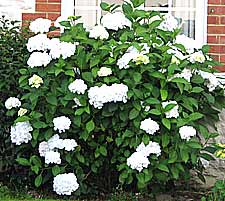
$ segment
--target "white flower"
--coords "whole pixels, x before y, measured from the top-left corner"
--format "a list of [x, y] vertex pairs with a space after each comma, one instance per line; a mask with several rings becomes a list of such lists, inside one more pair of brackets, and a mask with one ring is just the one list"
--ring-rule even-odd
[[134, 152], [127, 160], [127, 165], [132, 169], [134, 169], [140, 172], [145, 168], [147, 168], [150, 163], [149, 159], [145, 156], [141, 153], [143, 152]]
[[119, 69], [125, 69], [129, 68], [129, 62], [139, 53], [137, 49], [133, 47], [129, 47], [126, 53], [117, 61], [117, 65], [119, 66]]
[[35, 74], [30, 78], [29, 79], [29, 84], [31, 87], [38, 88], [42, 85], [40, 84], [43, 84], [43, 79], [37, 75]]
[[[184, 59], [188, 58], [187, 57], [183, 55], [183, 53], [179, 50], [177, 50], [179, 49], [175, 47], [171, 47], [171, 49], [167, 50], [167, 53], [172, 55], [172, 59], [174, 60], [171, 60], [171, 63], [174, 63], [179, 64], [180, 62], [179, 60], [184, 60]], [[174, 55], [175, 58], [173, 58]], [[178, 62], [177, 59], [179, 59]]]
[[71, 193], [75, 191], [79, 188], [79, 184], [77, 183], [77, 179], [75, 175], [73, 173], [70, 173], [66, 174], [60, 174], [55, 177], [54, 176], [53, 185], [53, 190], [59, 195], [71, 195]]
[[148, 22], [150, 23], [148, 24], [150, 24], [156, 21], [160, 20], [161, 21], [162, 20], [160, 16], [158, 15], [151, 17]]
[[171, 32], [178, 28], [179, 28], [178, 20], [176, 18], [169, 14], [167, 14], [163, 16], [163, 20], [159, 26], [158, 29], [164, 30], [165, 31], [169, 31]]
[[61, 140], [58, 134], [56, 134], [50, 138], [47, 142], [49, 149], [52, 150], [56, 148], [59, 149], [63, 149], [64, 147], [62, 138]]
[[46, 37], [48, 36], [45, 34], [39, 34], [34, 36], [30, 38], [29, 39], [27, 44], [27, 48], [29, 52], [38, 51], [46, 51], [48, 48], [48, 44], [50, 40], [50, 39]]
[[73, 151], [75, 148], [76, 147], [78, 146], [76, 141], [73, 139], [64, 139], [63, 141], [63, 145], [66, 151]]
[[127, 27], [131, 28], [132, 24], [130, 20], [126, 18], [124, 14], [120, 12], [116, 12], [114, 13], [108, 13], [102, 17], [101, 24], [102, 22], [103, 27], [105, 27], [105, 28], [117, 31], [120, 29], [122, 29], [126, 27]]
[[8, 98], [5, 102], [5, 106], [8, 110], [14, 108], [20, 107], [21, 105], [21, 103], [19, 99], [15, 97], [12, 97]]
[[183, 139], [187, 141], [189, 141], [191, 137], [195, 136], [196, 135], [196, 131], [195, 128], [194, 128], [191, 126], [184, 126], [180, 128], [179, 127], [179, 132], [181, 139]]
[[103, 67], [101, 67], [99, 71], [97, 73], [99, 77], [104, 77], [112, 74], [112, 72], [111, 68]]
[[20, 108], [18, 112], [18, 116], [20, 116], [20, 117], [26, 114], [27, 113], [27, 109], [23, 108]]
[[175, 64], [179, 65], [180, 64], [180, 60], [175, 56], [173, 55], [171, 59], [171, 64]]
[[60, 153], [56, 151], [50, 151], [52, 150], [48, 151], [45, 153], [45, 163], [48, 164], [52, 164], [50, 163], [55, 164], [61, 164], [61, 162]]
[[141, 53], [140, 53], [136, 55], [135, 56], [133, 59], [133, 60], [136, 64], [137, 65], [141, 64], [145, 64], [145, 65], [149, 63], [150, 61], [149, 62], [149, 57]]
[[182, 44], [185, 48], [188, 54], [190, 54], [194, 53], [195, 48], [196, 49], [200, 49], [202, 46], [201, 44], [192, 38], [187, 37], [187, 36], [183, 34], [181, 35], [177, 35], [175, 41], [175, 43], [180, 44]]
[[59, 39], [57, 38], [53, 38], [49, 41], [48, 46], [49, 51], [50, 49], [49, 55], [50, 55], [52, 59], [56, 59], [60, 58], [61, 54], [61, 49], [60, 47], [61, 43]]
[[97, 25], [90, 30], [90, 34], [89, 37], [92, 38], [96, 38], [94, 39], [100, 38], [101, 40], [106, 39], [108, 39], [109, 35], [109, 34], [105, 28], [101, 25]]
[[166, 116], [166, 118], [175, 118], [179, 117], [179, 112], [178, 111], [179, 107], [176, 101], [166, 101], [168, 102], [163, 102], [162, 104], [163, 108], [167, 108], [165, 107], [170, 104], [175, 104], [175, 106], [169, 111], [165, 112]]
[[148, 157], [150, 154], [157, 154], [155, 155], [160, 156], [161, 154], [161, 149], [160, 145], [156, 142], [154, 142], [150, 141], [148, 145], [146, 147], [145, 144], [143, 142], [136, 148], [136, 152], [141, 152], [143, 155], [144, 156]]
[[145, 131], [149, 134], [152, 135], [159, 130], [159, 124], [155, 121], [154, 121], [150, 118], [146, 119], [141, 122], [140, 130], [141, 129]]
[[41, 18], [37, 18], [35, 21], [31, 22], [29, 28], [32, 32], [36, 34], [39, 33], [45, 33], [49, 32], [49, 30], [51, 26], [51, 20]]
[[77, 79], [69, 85], [68, 88], [72, 93], [83, 94], [84, 94], [87, 88], [87, 86], [84, 81], [80, 79]]
[[200, 63], [204, 63], [206, 59], [203, 53], [201, 52], [203, 51], [198, 51], [200, 52], [196, 52], [190, 55], [189, 61], [192, 63], [199, 62]]
[[66, 131], [64, 130], [68, 130], [70, 128], [71, 122], [69, 118], [64, 116], [59, 116], [61, 117], [54, 118], [53, 121], [54, 126], [54, 130], [58, 130], [60, 134], [61, 133]]
[[39, 153], [41, 157], [45, 157], [46, 153], [50, 151], [50, 149], [47, 142], [45, 141], [44, 141], [40, 143], [39, 146]]
[[89, 103], [95, 107], [96, 108], [101, 109], [105, 103], [114, 102], [122, 102], [126, 103], [127, 101], [128, 95], [127, 97], [128, 88], [126, 85], [122, 84], [113, 84], [110, 86], [108, 86], [104, 84], [100, 87], [97, 86], [89, 88], [88, 93]]
[[43, 66], [45, 67], [46, 66], [51, 62], [51, 56], [45, 52], [41, 53], [43, 52], [33, 52], [30, 56], [27, 62], [28, 66], [32, 67], [31, 68]]
[[183, 78], [189, 82], [190, 82], [191, 78], [193, 75], [192, 71], [190, 70], [192, 69], [184, 68], [181, 73], [175, 74], [172, 79], [175, 78]]
[[199, 73], [203, 78], [207, 80], [206, 84], [210, 92], [214, 91], [217, 87], [222, 87], [222, 85], [218, 78], [217, 77], [217, 76], [212, 73], [206, 72], [199, 70], [201, 71], [197, 71], [197, 73]]
[[75, 54], [76, 49], [76, 45], [72, 43], [68, 42], [61, 42], [60, 45], [60, 52], [62, 56], [63, 60], [64, 59], [68, 58]]
[[33, 129], [30, 124], [29, 122], [20, 122], [16, 123], [16, 125], [11, 127], [11, 132], [10, 134], [12, 143], [15, 143], [17, 145], [21, 145], [23, 143], [27, 143], [32, 139], [32, 135], [29, 133], [34, 130]]

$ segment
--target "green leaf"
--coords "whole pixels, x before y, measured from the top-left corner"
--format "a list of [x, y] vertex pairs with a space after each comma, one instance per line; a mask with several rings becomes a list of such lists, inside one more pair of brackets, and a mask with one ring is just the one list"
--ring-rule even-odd
[[160, 104], [160, 101], [158, 99], [154, 98], [148, 98], [146, 101], [146, 103], [151, 104]]
[[130, 111], [129, 115], [129, 119], [132, 120], [136, 118], [139, 114], [139, 111], [134, 108]]
[[137, 83], [139, 83], [141, 81], [142, 77], [140, 73], [136, 72], [133, 74], [134, 81]]
[[161, 111], [157, 109], [152, 109], [148, 112], [151, 114], [157, 115], [161, 115]]
[[163, 118], [162, 121], [163, 125], [168, 129], [170, 130], [171, 128], [171, 123], [169, 119]]
[[204, 89], [200, 87], [193, 87], [192, 91], [190, 92], [195, 93], [202, 93], [200, 92], [204, 91]]
[[52, 105], [57, 106], [57, 102], [58, 102], [56, 97], [51, 95], [52, 96], [47, 96], [46, 99], [47, 102]]
[[100, 146], [99, 150], [100, 152], [103, 156], [107, 156], [107, 150], [105, 146]]
[[23, 158], [17, 158], [16, 161], [21, 165], [26, 166], [30, 166], [31, 165], [29, 161], [27, 160], [29, 159]]
[[180, 149], [180, 154], [182, 159], [186, 164], [189, 159], [189, 156], [188, 149]]
[[176, 151], [173, 151], [169, 153], [169, 158], [168, 163], [175, 163], [176, 162], [178, 157]]
[[38, 187], [42, 184], [42, 175], [38, 175], [35, 179], [35, 186]]
[[159, 164], [157, 168], [160, 170], [165, 171], [163, 172], [168, 172], [169, 174], [169, 170], [167, 166], [163, 164]]
[[190, 114], [189, 119], [190, 121], [194, 121], [200, 119], [204, 117], [204, 115], [200, 113], [197, 112], [195, 113]]
[[192, 141], [188, 141], [190, 142], [187, 142], [187, 146], [188, 146], [195, 149], [202, 149], [202, 145], [200, 143]]
[[165, 134], [162, 136], [162, 144], [163, 148], [167, 147], [168, 143], [169, 145], [170, 139], [169, 135]]
[[160, 90], [161, 97], [162, 101], [165, 101], [167, 99], [168, 95], [168, 91], [166, 90]]
[[86, 72], [82, 73], [82, 75], [83, 79], [87, 81], [87, 82], [91, 82], [92, 84], [93, 80], [93, 76], [91, 72]]
[[86, 129], [88, 133], [92, 132], [95, 128], [95, 124], [93, 120], [89, 121], [86, 125]]
[[61, 170], [59, 166], [57, 165], [56, 165], [52, 168], [52, 172], [53, 176], [58, 176], [56, 175], [60, 174]]
[[102, 2], [100, 5], [101, 9], [105, 11], [110, 11], [110, 7], [111, 7], [108, 3]]

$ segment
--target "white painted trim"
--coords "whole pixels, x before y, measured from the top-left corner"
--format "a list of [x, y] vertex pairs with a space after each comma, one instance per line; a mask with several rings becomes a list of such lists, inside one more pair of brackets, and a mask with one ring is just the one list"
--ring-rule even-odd
[[61, 0], [61, 16], [67, 18], [67, 17], [75, 15], [74, 14], [74, 7], [75, 3], [74, 0]]

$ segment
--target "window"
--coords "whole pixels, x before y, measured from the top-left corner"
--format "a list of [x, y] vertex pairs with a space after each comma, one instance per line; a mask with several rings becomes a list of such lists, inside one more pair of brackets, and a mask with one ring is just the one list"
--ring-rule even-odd
[[13, 20], [17, 20], [21, 21], [22, 19], [22, 13], [25, 12], [34, 12], [35, 4], [35, 0], [0, 0], [0, 16], [5, 16], [9, 19]]
[[[170, 13], [182, 22], [182, 29], [184, 34], [197, 40], [202, 42], [202, 44], [206, 43], [207, 25], [207, 0], [197, 0], [199, 1], [193, 0], [147, 0], [144, 6], [145, 10], [155, 10], [164, 13]], [[62, 15], [73, 15], [82, 16], [81, 21], [90, 27], [93, 26], [100, 21], [100, 19], [103, 14], [100, 7], [101, 0], [62, 0]], [[111, 3], [122, 4], [124, 0], [104, 0], [104, 2]]]

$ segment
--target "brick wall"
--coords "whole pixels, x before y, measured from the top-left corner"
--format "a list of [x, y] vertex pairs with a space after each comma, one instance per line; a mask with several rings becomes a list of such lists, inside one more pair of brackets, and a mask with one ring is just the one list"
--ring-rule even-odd
[[37, 18], [47, 18], [53, 20], [51, 21], [55, 21], [61, 14], [61, 0], [36, 0], [35, 9], [35, 13], [23, 13], [22, 16], [23, 21], [23, 25], [25, 25], [29, 24], [29, 22]]
[[211, 47], [210, 51], [216, 60], [220, 61], [224, 66], [218, 67], [217, 68], [221, 71], [225, 72], [225, 4], [225, 0], [208, 0], [208, 43]]

